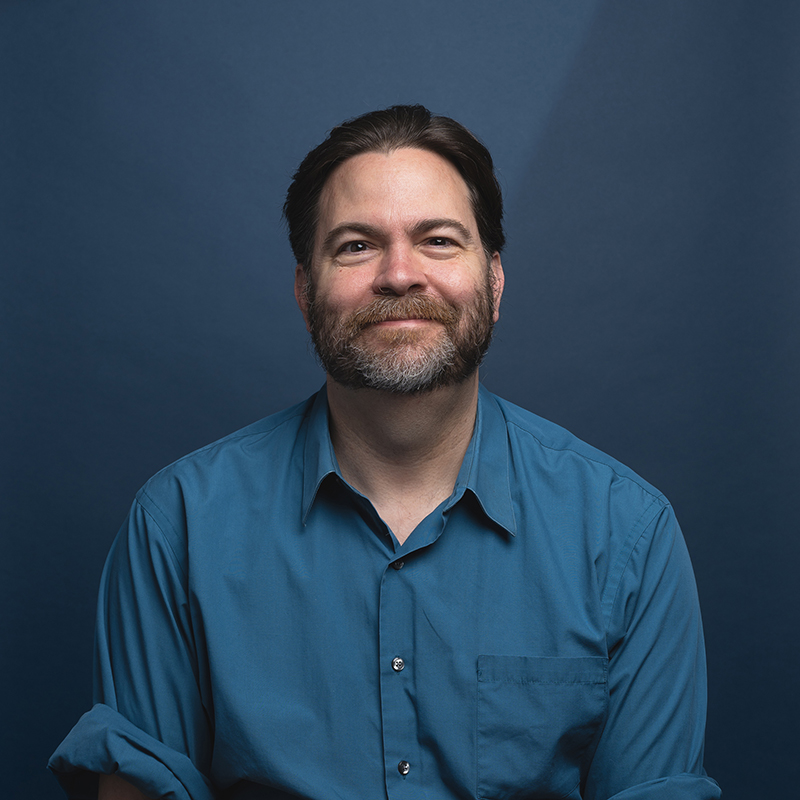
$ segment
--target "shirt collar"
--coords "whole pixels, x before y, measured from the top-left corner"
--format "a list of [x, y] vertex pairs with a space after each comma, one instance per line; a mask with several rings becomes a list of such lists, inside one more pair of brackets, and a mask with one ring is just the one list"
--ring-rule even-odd
[[510, 486], [510, 459], [508, 433], [505, 418], [494, 395], [480, 384], [475, 429], [457, 480], [454, 497], [460, 497], [464, 490], [469, 490], [475, 496], [486, 515], [513, 536], [517, 531]]
[[302, 510], [302, 519], [304, 526], [322, 481], [330, 474], [340, 475], [330, 436], [328, 418], [327, 390], [324, 385], [314, 398], [306, 425], [306, 438], [304, 450], [304, 468]]
[[[517, 535], [509, 478], [510, 462], [508, 437], [505, 419], [494, 395], [480, 385], [475, 430], [458, 475], [452, 501], [454, 505], [468, 489], [475, 497], [487, 516], [512, 535]], [[341, 477], [330, 437], [328, 421], [327, 391], [324, 386], [314, 398], [306, 425], [306, 438], [304, 450], [304, 476], [302, 506], [302, 517], [304, 524], [324, 479], [332, 473]]]

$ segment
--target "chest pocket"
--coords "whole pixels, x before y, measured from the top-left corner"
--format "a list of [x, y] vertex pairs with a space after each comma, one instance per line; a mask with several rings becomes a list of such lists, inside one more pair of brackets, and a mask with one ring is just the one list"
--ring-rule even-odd
[[561, 658], [481, 655], [478, 659], [477, 740], [477, 797], [481, 800], [523, 800], [527, 798], [564, 798], [574, 793], [580, 783], [581, 763], [607, 710], [607, 658]]

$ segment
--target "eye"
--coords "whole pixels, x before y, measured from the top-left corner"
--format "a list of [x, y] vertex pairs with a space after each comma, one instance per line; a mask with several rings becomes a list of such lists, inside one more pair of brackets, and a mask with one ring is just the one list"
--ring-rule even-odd
[[369, 247], [366, 242], [360, 241], [352, 241], [346, 243], [340, 248], [339, 252], [349, 254], [356, 254], [365, 252]]
[[428, 240], [428, 244], [429, 244], [435, 247], [447, 247], [453, 244], [452, 240], [444, 237], [433, 237]]

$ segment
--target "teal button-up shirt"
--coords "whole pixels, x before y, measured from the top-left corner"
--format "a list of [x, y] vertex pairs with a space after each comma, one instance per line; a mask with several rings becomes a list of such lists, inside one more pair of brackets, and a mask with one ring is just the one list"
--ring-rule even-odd
[[633, 800], [718, 798], [720, 790], [701, 768], [706, 700], [702, 631], [691, 566], [674, 514], [664, 497], [628, 469], [553, 425], [481, 389], [475, 431], [452, 494], [400, 545], [369, 502], [342, 479], [330, 442], [325, 390], [309, 401], [258, 422], [167, 467], [143, 486], [112, 548], [102, 579], [96, 639], [95, 702], [51, 759], [50, 766], [73, 797], [93, 797], [94, 772], [117, 772], [154, 798], [398, 800], [577, 798]]

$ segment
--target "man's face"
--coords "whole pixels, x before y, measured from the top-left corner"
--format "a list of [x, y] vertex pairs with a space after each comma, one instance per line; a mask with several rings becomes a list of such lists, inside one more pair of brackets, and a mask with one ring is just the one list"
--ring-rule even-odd
[[454, 166], [440, 156], [424, 150], [405, 148], [386, 153], [366, 153], [349, 159], [332, 173], [322, 192], [310, 279], [299, 266], [296, 275], [296, 294], [322, 364], [332, 379], [345, 386], [408, 393], [421, 392], [459, 382], [474, 374], [488, 346], [498, 313], [503, 277], [499, 254], [488, 257], [483, 251], [466, 184]]

